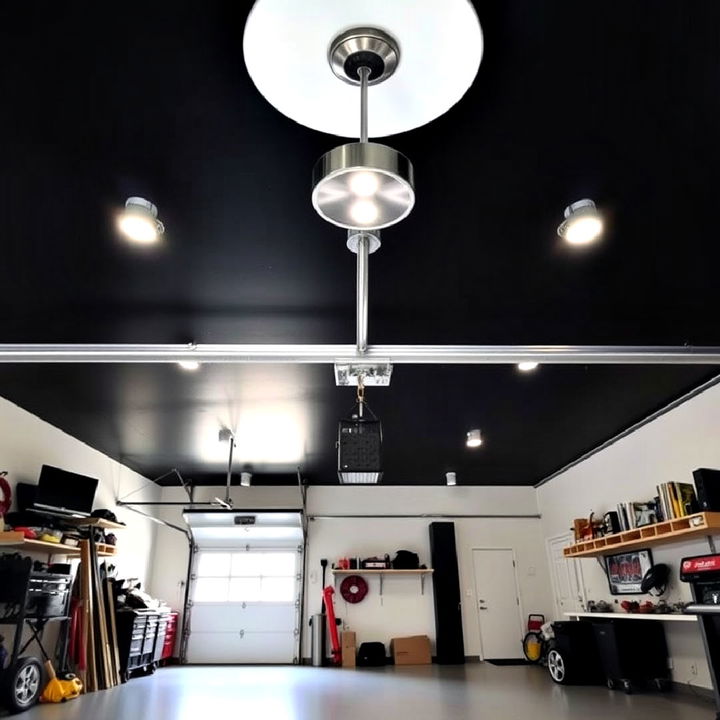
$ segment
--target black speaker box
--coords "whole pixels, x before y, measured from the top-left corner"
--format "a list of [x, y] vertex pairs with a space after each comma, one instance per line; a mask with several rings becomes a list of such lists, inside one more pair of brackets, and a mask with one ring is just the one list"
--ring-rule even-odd
[[699, 508], [701, 512], [716, 512], [720, 511], [720, 470], [704, 468], [700, 468], [693, 471], [693, 475]]
[[431, 560], [433, 570], [433, 582], [436, 628], [436, 656], [438, 664], [463, 664], [465, 660], [461, 606], [461, 595], [457, 559], [454, 522], [434, 522], [429, 525]]

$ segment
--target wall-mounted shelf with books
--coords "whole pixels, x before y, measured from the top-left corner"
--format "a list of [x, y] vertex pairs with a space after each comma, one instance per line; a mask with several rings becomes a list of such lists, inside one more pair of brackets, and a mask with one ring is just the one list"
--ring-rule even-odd
[[705, 512], [691, 515], [637, 528], [591, 540], [581, 541], [563, 549], [564, 557], [594, 557], [612, 553], [686, 540], [696, 536], [705, 536], [720, 533], [720, 512]]

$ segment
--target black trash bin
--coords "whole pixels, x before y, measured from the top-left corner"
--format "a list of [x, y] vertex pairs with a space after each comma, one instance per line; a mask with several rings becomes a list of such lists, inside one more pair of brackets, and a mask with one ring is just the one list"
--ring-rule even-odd
[[554, 638], [551, 642], [547, 657], [547, 665], [551, 677], [557, 684], [604, 684], [604, 676], [601, 665], [592, 624], [587, 622], [579, 621], [560, 621], [552, 624]]
[[635, 686], [653, 687], [663, 692], [671, 688], [667, 646], [662, 621], [623, 619], [592, 622], [603, 670], [608, 687], [612, 689], [621, 688], [627, 693], [631, 693]]

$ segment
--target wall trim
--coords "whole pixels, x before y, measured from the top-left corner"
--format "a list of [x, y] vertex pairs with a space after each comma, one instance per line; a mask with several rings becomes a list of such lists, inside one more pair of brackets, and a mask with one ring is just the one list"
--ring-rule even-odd
[[678, 398], [612, 437], [539, 481], [534, 485], [536, 489], [600, 452], [606, 449], [620, 440], [702, 393], [720, 383], [720, 375], [717, 375]]

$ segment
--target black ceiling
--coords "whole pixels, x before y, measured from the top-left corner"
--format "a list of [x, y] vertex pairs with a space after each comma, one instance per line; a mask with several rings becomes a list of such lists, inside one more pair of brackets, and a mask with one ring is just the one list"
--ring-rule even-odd
[[[339, 140], [300, 127], [274, 110], [257, 92], [243, 67], [242, 32], [250, 2], [176, 2], [125, 3], [120, 12], [100, 3], [13, 3], [0, 7], [0, 59], [2, 66], [0, 258], [4, 269], [0, 305], [0, 342], [269, 342], [352, 343], [354, 339], [354, 257], [345, 248], [343, 232], [319, 220], [309, 201], [309, 173], [315, 159]], [[375, 343], [720, 345], [717, 305], [716, 177], [720, 159], [720, 4], [711, 1], [553, 2], [475, 2], [485, 35], [485, 53], [477, 80], [464, 99], [442, 119], [388, 141], [413, 159], [417, 180], [417, 204], [409, 219], [384, 233], [384, 245], [371, 261], [370, 340]], [[461, 483], [531, 484], [714, 373], [709, 367], [545, 367], [527, 377], [508, 367], [397, 366], [391, 388], [370, 393], [370, 403], [384, 422], [387, 483], [441, 483], [444, 470], [457, 469]], [[221, 464], [200, 452], [197, 437], [218, 422], [233, 422], [250, 406], [268, 423], [288, 411], [300, 429], [303, 471], [314, 482], [333, 482], [335, 421], [353, 404], [350, 390], [335, 388], [330, 367], [205, 367], [191, 376], [172, 366], [1, 366], [0, 393], [151, 477], [175, 466], [196, 479], [221, 479]], [[116, 236], [112, 218], [128, 195], [150, 197], [168, 229], [161, 247], [131, 248]], [[562, 245], [554, 232], [566, 204], [583, 197], [593, 197], [607, 216], [607, 233], [599, 245], [579, 251]], [[250, 463], [271, 482], [291, 478], [296, 463], [287, 458]], [[475, 425], [484, 429], [486, 446], [472, 454], [463, 447], [464, 432]]]

